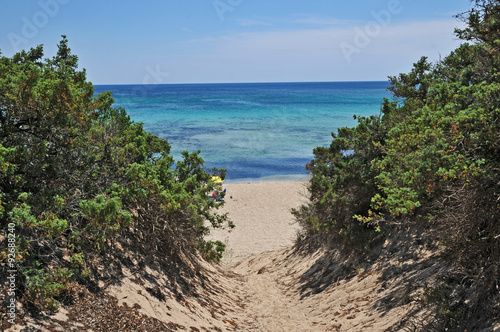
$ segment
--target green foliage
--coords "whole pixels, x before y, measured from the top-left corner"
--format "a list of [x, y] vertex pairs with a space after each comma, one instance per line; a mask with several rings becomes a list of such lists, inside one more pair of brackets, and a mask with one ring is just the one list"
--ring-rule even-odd
[[226, 244], [220, 241], [208, 241], [202, 240], [198, 245], [198, 249], [204, 258], [209, 261], [213, 261], [220, 262], [221, 259], [226, 248]]
[[356, 241], [365, 227], [373, 227], [374, 223], [365, 223], [355, 222], [354, 215], [359, 220], [370, 212], [371, 199], [377, 192], [376, 174], [371, 161], [378, 159], [382, 154], [379, 142], [383, 140], [387, 130], [379, 116], [357, 117], [359, 124], [356, 128], [341, 128], [337, 135], [332, 134], [334, 139], [329, 147], [319, 147], [314, 150], [315, 158], [307, 167], [312, 175], [310, 186], [311, 200], [310, 204], [294, 211], [295, 215], [304, 227], [312, 232], [319, 231], [333, 231], [346, 241]]
[[97, 195], [93, 200], [84, 200], [80, 201], [79, 206], [82, 211], [82, 215], [84, 219], [83, 224], [83, 234], [95, 244], [99, 248], [109, 235], [110, 236], [115, 235], [122, 227], [126, 227], [132, 222], [133, 216], [130, 212], [122, 210], [122, 203], [118, 197], [114, 197], [106, 199], [103, 195]]
[[72, 272], [66, 268], [56, 268], [49, 270], [41, 268], [39, 262], [30, 267], [24, 268], [22, 269], [25, 280], [25, 295], [30, 303], [40, 309], [45, 310], [54, 311], [59, 308], [61, 298], [70, 291], [70, 282], [73, 276]]
[[[309, 233], [326, 231], [351, 244], [366, 246], [367, 234], [373, 234], [373, 230], [383, 231], [385, 224], [394, 221], [401, 223], [425, 214], [432, 223], [436, 239], [445, 245], [445, 251], [460, 271], [468, 277], [485, 298], [494, 293], [499, 281], [500, 244], [498, 240], [500, 213], [500, 77], [498, 73], [500, 66], [500, 1], [476, 0], [476, 8], [461, 16], [469, 27], [457, 31], [458, 36], [475, 44], [464, 43], [440, 62], [431, 65], [423, 56], [409, 73], [389, 78], [393, 100], [383, 100], [380, 116], [360, 117], [355, 128], [340, 128], [329, 147], [319, 147], [314, 150], [315, 157], [307, 167], [312, 175], [310, 182], [310, 203], [294, 211], [298, 220]], [[479, 308], [479, 296], [467, 305], [471, 308]]]
[[29, 227], [35, 225], [36, 225], [37, 222], [36, 217], [31, 214], [31, 207], [25, 203], [21, 203], [18, 207], [14, 207], [8, 214], [9, 218], [15, 225], [23, 227]]
[[[209, 194], [217, 185], [208, 180], [215, 175], [224, 177], [225, 170], [207, 170], [199, 153], [183, 153], [182, 160], [173, 162], [168, 141], [145, 131], [142, 124], [131, 121], [125, 110], [113, 107], [113, 99], [109, 91], [95, 96], [93, 85], [86, 81], [86, 70], [78, 70], [78, 58], [71, 53], [64, 35], [55, 58], [43, 60], [43, 46], [19, 53], [10, 58], [0, 57], [0, 218], [3, 231], [11, 223], [15, 224], [17, 263], [22, 269], [20, 288], [25, 300], [45, 309], [54, 309], [57, 305], [56, 299], [72, 280], [89, 277], [93, 262], [109, 254], [116, 243], [123, 243], [123, 247], [133, 245], [144, 254], [168, 257], [173, 261], [197, 248], [211, 227], [233, 226], [225, 214], [215, 213], [222, 204], [209, 199]], [[217, 260], [224, 247], [216, 244], [213, 258]], [[2, 260], [7, 258], [7, 241], [2, 242]]]
[[313, 228], [327, 228], [342, 229], [352, 222], [352, 216], [357, 215], [359, 220], [365, 220], [369, 213], [392, 216], [411, 215], [418, 209], [441, 199], [453, 188], [470, 185], [472, 181], [489, 181], [495, 186], [494, 178], [498, 176], [499, 154], [499, 113], [500, 82], [487, 82], [483, 80], [485, 68], [477, 68], [476, 58], [487, 56], [490, 63], [497, 61], [496, 55], [482, 52], [488, 45], [472, 45], [464, 44], [438, 64], [432, 65], [423, 57], [410, 73], [390, 78], [394, 101], [384, 100], [381, 115], [368, 118], [358, 118], [358, 125], [354, 128], [341, 128], [329, 148], [319, 147], [314, 150], [315, 159], [307, 166], [313, 176], [311, 182], [311, 203], [308, 208], [317, 218], [310, 218]]

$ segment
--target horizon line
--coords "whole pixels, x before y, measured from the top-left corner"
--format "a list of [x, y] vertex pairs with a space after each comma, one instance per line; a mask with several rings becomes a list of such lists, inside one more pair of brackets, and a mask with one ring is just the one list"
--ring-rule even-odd
[[117, 86], [115, 85], [129, 86], [133, 85], [146, 86], [172, 85], [212, 85], [235, 84], [283, 84], [290, 83], [288, 84], [303, 83], [358, 83], [389, 82], [389, 80], [368, 80], [364, 81], [360, 80], [353, 80], [351, 81], [284, 81], [262, 82], [211, 82], [183, 83], [161, 83], [153, 84], [131, 83], [101, 83], [97, 84], [95, 83], [91, 83], [95, 86], [101, 86], [109, 85]]

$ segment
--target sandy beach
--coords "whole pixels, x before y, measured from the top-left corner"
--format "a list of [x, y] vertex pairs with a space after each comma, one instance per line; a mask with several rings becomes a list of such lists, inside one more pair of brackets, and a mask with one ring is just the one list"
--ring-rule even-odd
[[237, 226], [232, 230], [214, 230], [208, 239], [221, 241], [227, 244], [226, 253], [222, 262], [224, 266], [231, 266], [250, 256], [261, 253], [281, 249], [292, 246], [297, 234], [299, 227], [291, 213], [291, 208], [296, 208], [307, 201], [307, 182], [277, 181], [273, 182], [231, 183], [222, 185], [227, 191], [225, 206], [219, 212], [229, 213], [229, 217]]

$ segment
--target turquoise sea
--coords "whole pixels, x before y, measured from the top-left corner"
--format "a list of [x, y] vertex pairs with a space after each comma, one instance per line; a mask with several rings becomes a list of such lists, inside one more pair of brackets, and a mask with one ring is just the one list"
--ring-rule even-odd
[[353, 115], [369, 116], [380, 113], [380, 107], [383, 97], [389, 97], [388, 82], [323, 82], [319, 83], [259, 83], [237, 84], [189, 84], [155, 85], [95, 85], [96, 92], [112, 91], [116, 106], [125, 108], [133, 121], [144, 123], [146, 130], [167, 139], [172, 146], [171, 152], [176, 159], [180, 159], [180, 152], [186, 150], [192, 151], [201, 150], [201, 156], [209, 167], [227, 168], [227, 179], [234, 182], [264, 180], [283, 180], [304, 179], [308, 176], [304, 166], [313, 158], [313, 149], [317, 146], [328, 146], [332, 140], [331, 133], [336, 132], [339, 127], [356, 125]]

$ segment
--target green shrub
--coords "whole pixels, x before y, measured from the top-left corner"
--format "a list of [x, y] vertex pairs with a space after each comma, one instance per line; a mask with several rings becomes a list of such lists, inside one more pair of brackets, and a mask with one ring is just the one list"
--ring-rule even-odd
[[221, 259], [226, 248], [226, 244], [220, 241], [207, 241], [201, 240], [198, 246], [198, 249], [204, 258], [205, 259], [209, 261], [213, 261], [220, 262]]
[[462, 299], [463, 315], [475, 315], [484, 311], [481, 303], [486, 303], [498, 290], [500, 265], [500, 222], [500, 70], [500, 2], [492, 0], [476, 0], [475, 8], [461, 16], [467, 24], [466, 28], [456, 30], [458, 36], [474, 44], [464, 43], [437, 64], [430, 64], [425, 57], [420, 59], [409, 73], [389, 78], [393, 100], [383, 100], [380, 116], [360, 117], [355, 128], [340, 128], [329, 147], [319, 147], [314, 150], [314, 158], [307, 167], [311, 174], [309, 203], [294, 211], [295, 216], [309, 234], [327, 232], [359, 249], [367, 246], [375, 231], [383, 232], [387, 223], [397, 222], [407, 228], [414, 225], [408, 221], [429, 220], [435, 239], [444, 245], [444, 252], [464, 283], [472, 285], [477, 293], [472, 299]]
[[[58, 297], [67, 290], [71, 281], [95, 277], [96, 264], [115, 259], [114, 245], [121, 243], [122, 247], [134, 249], [143, 256], [160, 257], [176, 263], [196, 249], [210, 229], [205, 222], [214, 227], [233, 226], [225, 214], [215, 212], [222, 204], [208, 198], [215, 185], [208, 180], [215, 175], [224, 177], [225, 169], [207, 169], [198, 152], [184, 152], [181, 161], [173, 162], [168, 141], [145, 131], [142, 124], [131, 121], [125, 110], [113, 107], [113, 99], [109, 91], [95, 96], [93, 85], [86, 81], [86, 72], [78, 69], [78, 58], [72, 53], [64, 35], [55, 58], [43, 60], [43, 46], [18, 53], [10, 58], [0, 56], [0, 226], [15, 225], [16, 243], [16, 263], [20, 267], [19, 286], [24, 292], [26, 300], [42, 309], [56, 309]], [[223, 246], [217, 244], [211, 257], [217, 259], [223, 251]], [[2, 244], [1, 256], [4, 261], [8, 255], [6, 239]]]

